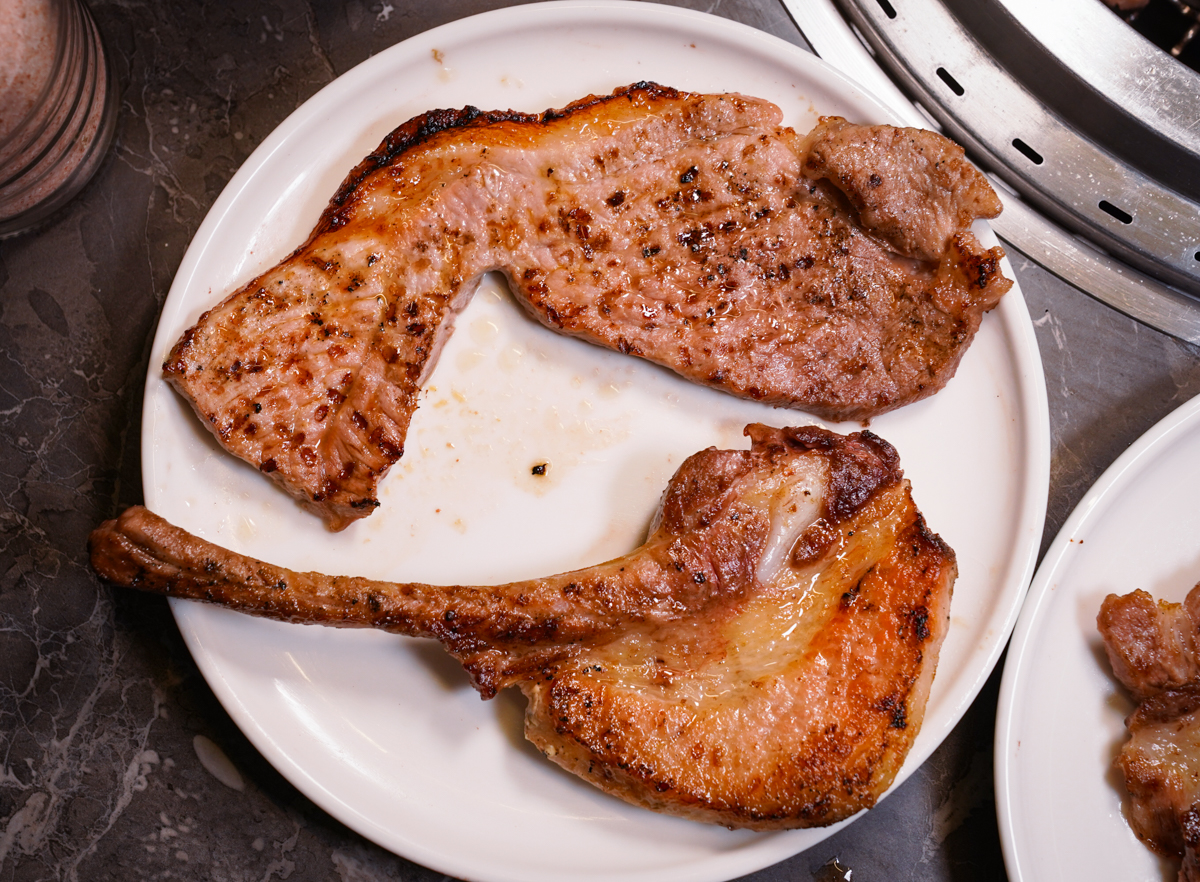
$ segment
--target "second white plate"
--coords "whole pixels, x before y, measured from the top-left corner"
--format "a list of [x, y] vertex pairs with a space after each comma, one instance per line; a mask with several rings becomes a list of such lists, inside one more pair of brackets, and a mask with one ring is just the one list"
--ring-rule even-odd
[[1124, 783], [1111, 764], [1127, 736], [1123, 720], [1135, 708], [1113, 677], [1095, 622], [1104, 596], [1144, 589], [1159, 599], [1180, 602], [1200, 578], [1200, 401], [1197, 397], [1164, 419], [1119, 457], [1081, 501], [1056, 538], [1039, 569], [1011, 645], [1002, 682], [996, 737], [996, 785], [999, 820], [1008, 874], [1016, 882], [1066, 882], [1081, 879], [1119, 879], [1125, 882], [1164, 882], [1175, 878], [1179, 868], [1158, 858], [1136, 839], [1123, 814]]
[[[624, 553], [639, 544], [666, 481], [686, 456], [709, 445], [744, 447], [744, 423], [809, 423], [811, 418], [704, 390], [652, 365], [557, 336], [528, 319], [497, 280], [487, 280], [458, 321], [411, 426], [405, 455], [381, 486], [381, 508], [369, 518], [334, 536], [254, 470], [223, 453], [157, 371], [165, 352], [202, 311], [302, 242], [343, 175], [395, 125], [432, 107], [476, 106], [538, 111], [643, 79], [697, 91], [738, 91], [774, 100], [799, 130], [831, 112], [869, 123], [888, 121], [884, 108], [810, 54], [764, 34], [714, 17], [650, 4], [582, 2], [515, 7], [432, 30], [378, 55], [328, 86], [283, 123], [237, 173], [199, 230], [172, 286], [154, 346], [144, 409], [144, 483], [149, 506], [169, 519], [225, 546], [295, 568], [399, 580], [488, 584], [570, 570]], [[604, 795], [550, 764], [522, 740], [520, 699], [507, 695], [483, 704], [439, 647], [382, 634], [279, 625], [182, 602], [174, 607], [185, 639], [217, 695], [259, 750], [311, 799], [352, 828], [400, 854], [454, 876], [483, 880], [712, 880], [729, 878], [774, 863], [826, 837], [830, 829], [771, 834], [729, 831], [651, 814]], [[928, 522], [956, 549], [961, 568], [948, 636], [923, 728], [901, 776], [913, 771], [954, 726], [988, 675], [1013, 624], [1040, 540], [1048, 479], [1048, 425], [1040, 361], [1021, 293], [1015, 289], [986, 321], [956, 378], [936, 397], [874, 421], [872, 429], [896, 445]], [[531, 476], [533, 464], [550, 463], [546, 477]]]

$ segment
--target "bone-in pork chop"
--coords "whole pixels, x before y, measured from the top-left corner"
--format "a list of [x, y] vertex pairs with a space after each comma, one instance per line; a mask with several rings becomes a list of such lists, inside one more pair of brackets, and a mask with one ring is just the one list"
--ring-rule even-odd
[[118, 584], [216, 603], [284, 621], [381, 628], [402, 634], [436, 638], [462, 663], [485, 698], [513, 684], [527, 695], [526, 735], [551, 760], [616, 796], [652, 809], [702, 821], [764, 830], [830, 824], [871, 806], [892, 782], [920, 727], [945, 630], [956, 567], [953, 552], [924, 525], [890, 444], [866, 432], [845, 437], [819, 428], [775, 429], [754, 425], [751, 451], [707, 449], [689, 458], [670, 481], [646, 544], [623, 558], [562, 575], [490, 587], [396, 584], [295, 572], [233, 554], [172, 526], [143, 508], [133, 508], [94, 531], [90, 544], [96, 571]]
[[983, 249], [967, 228], [974, 218], [995, 216], [1001, 203], [956, 145], [935, 134], [826, 120], [808, 140], [780, 124], [781, 111], [769, 102], [735, 95], [701, 95], [641, 84], [540, 115], [474, 110], [429, 112], [401, 126], [348, 175], [304, 246], [202, 316], [174, 347], [163, 369], [225, 448], [271, 476], [337, 530], [374, 510], [378, 478], [401, 456], [416, 397], [458, 312], [486, 270], [502, 270], [519, 302], [549, 328], [665, 365], [691, 380], [739, 395], [836, 419], [869, 417], [933, 393], [948, 381], [986, 313], [1012, 284], [999, 273], [1000, 248]]
[[1183, 604], [1158, 602], [1141, 589], [1124, 596], [1109, 595], [1103, 603], [1097, 622], [1115, 676], [1140, 704], [1125, 722], [1130, 736], [1116, 759], [1130, 795], [1127, 817], [1136, 836], [1160, 854], [1183, 858], [1179, 882], [1200, 882], [1200, 652], [1200, 584], [1191, 590]]

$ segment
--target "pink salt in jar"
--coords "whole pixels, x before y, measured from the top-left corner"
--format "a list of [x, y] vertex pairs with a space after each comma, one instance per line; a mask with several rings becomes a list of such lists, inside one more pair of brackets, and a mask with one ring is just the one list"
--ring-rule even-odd
[[81, 0], [0, 0], [0, 239], [33, 228], [76, 195], [97, 169], [110, 143], [116, 119], [117, 93], [111, 68], [105, 57], [101, 37], [91, 16]]

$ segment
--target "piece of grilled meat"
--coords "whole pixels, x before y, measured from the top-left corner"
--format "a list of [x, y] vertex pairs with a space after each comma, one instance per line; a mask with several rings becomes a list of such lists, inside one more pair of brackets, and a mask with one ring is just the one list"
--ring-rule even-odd
[[779, 125], [781, 112], [769, 102], [735, 95], [700, 95], [642, 83], [537, 116], [507, 111], [432, 111], [401, 126], [349, 174], [304, 246], [202, 316], [171, 350], [163, 371], [229, 451], [269, 474], [337, 530], [375, 509], [377, 480], [402, 453], [409, 420], [454, 318], [486, 270], [502, 269], [518, 299], [547, 327], [668, 366], [689, 379], [747, 397], [836, 419], [867, 418], [933, 393], [952, 376], [982, 317], [1011, 285], [999, 272], [1000, 248], [983, 249], [967, 229], [974, 218], [998, 214], [1000, 201], [956, 145], [932, 133], [827, 120], [807, 139]]
[[843, 436], [815, 427], [780, 430], [752, 424], [750, 451], [708, 449], [689, 458], [670, 481], [646, 544], [620, 559], [562, 575], [490, 587], [396, 584], [295, 572], [233, 554], [170, 525], [143, 508], [133, 508], [91, 534], [92, 567], [118, 584], [211, 602], [286, 621], [375, 628], [437, 639], [461, 662], [485, 698], [506, 686], [518, 685], [527, 696], [526, 735], [548, 758], [611, 794], [648, 808], [706, 822], [765, 830], [830, 824], [871, 806], [890, 785], [920, 728], [948, 618], [956, 566], [953, 552], [924, 525], [891, 446], [868, 432]]
[[1159, 602], [1142, 589], [1123, 596], [1109, 595], [1103, 603], [1097, 622], [1114, 674], [1140, 704], [1125, 722], [1130, 734], [1115, 763], [1122, 770], [1130, 799], [1127, 817], [1137, 837], [1160, 854], [1183, 858], [1179, 882], [1200, 882], [1200, 656], [1197, 651], [1200, 640], [1200, 585], [1195, 586], [1182, 604]]

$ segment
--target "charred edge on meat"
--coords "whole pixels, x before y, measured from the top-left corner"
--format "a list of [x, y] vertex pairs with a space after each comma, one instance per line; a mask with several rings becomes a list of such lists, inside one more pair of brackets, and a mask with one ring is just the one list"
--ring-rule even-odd
[[608, 95], [590, 95], [558, 109], [549, 109], [538, 115], [510, 110], [483, 111], [470, 105], [460, 109], [440, 109], [429, 111], [412, 119], [393, 130], [378, 147], [352, 170], [340, 187], [322, 216], [311, 238], [342, 225], [346, 221], [343, 211], [363, 181], [375, 171], [393, 164], [400, 156], [442, 132], [454, 129], [508, 122], [544, 125], [565, 118], [578, 111], [616, 101], [640, 98], [653, 99], [657, 98], [674, 99], [681, 95], [678, 90], [647, 81], [642, 81], [619, 89]]

